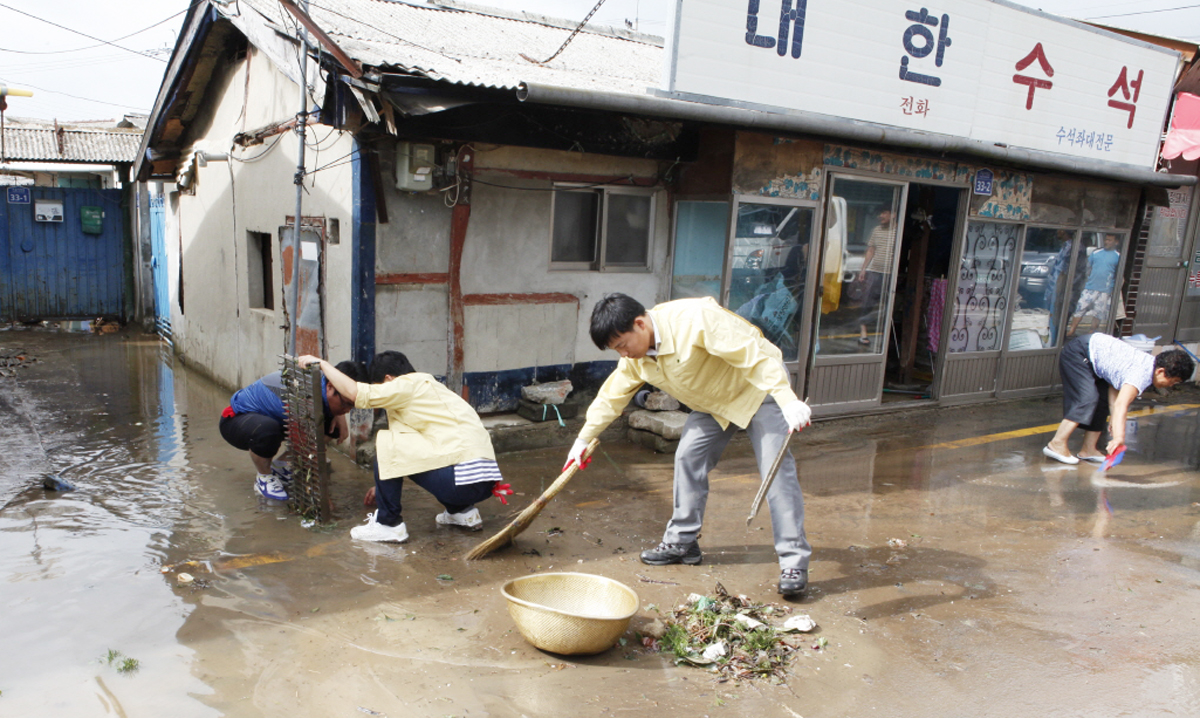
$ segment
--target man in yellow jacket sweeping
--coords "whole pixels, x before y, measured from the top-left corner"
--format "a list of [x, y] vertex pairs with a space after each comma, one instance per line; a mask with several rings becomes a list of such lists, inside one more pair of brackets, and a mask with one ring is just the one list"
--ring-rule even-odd
[[[598, 348], [616, 350], [621, 356], [615, 371], [607, 378], [587, 413], [587, 420], [569, 454], [567, 464], [578, 462], [587, 444], [615, 419], [645, 382], [665, 391], [693, 410], [686, 421], [675, 457], [673, 513], [660, 544], [641, 553], [641, 562], [652, 565], [699, 564], [703, 557], [698, 541], [708, 494], [708, 474], [739, 427], [746, 429], [753, 446], [760, 474], [764, 479], [789, 433], [810, 424], [811, 410], [790, 388], [780, 350], [765, 339], [756, 327], [709, 298], [683, 299], [660, 304], [649, 310], [627, 294], [613, 293], [602, 298], [593, 309], [589, 334]], [[803, 500], [792, 455], [786, 455], [767, 496], [781, 572], [778, 591], [787, 597], [804, 593], [811, 550], [805, 535]]]

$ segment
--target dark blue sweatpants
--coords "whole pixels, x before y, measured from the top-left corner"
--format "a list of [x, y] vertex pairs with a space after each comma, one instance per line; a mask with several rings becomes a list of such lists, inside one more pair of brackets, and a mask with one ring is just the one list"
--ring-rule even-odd
[[[451, 465], [407, 477], [429, 492], [451, 513], [460, 513], [491, 496], [495, 482], [489, 481], [461, 485], [455, 484], [455, 466]], [[405, 477], [384, 480], [380, 478], [377, 462], [374, 469], [377, 508], [376, 521], [386, 526], [396, 526], [402, 522], [402, 493]]]

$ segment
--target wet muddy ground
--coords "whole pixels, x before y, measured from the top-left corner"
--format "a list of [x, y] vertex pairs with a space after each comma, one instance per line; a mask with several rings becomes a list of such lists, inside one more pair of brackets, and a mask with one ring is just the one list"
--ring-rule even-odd
[[[433, 499], [410, 484], [404, 511], [412, 539], [404, 545], [365, 545], [349, 541], [348, 528], [361, 520], [369, 473], [333, 452], [337, 525], [313, 528], [253, 494], [250, 462], [220, 439], [215, 423], [229, 393], [179, 364], [152, 339], [133, 333], [97, 335], [11, 329], [0, 333], [1, 354], [20, 348], [37, 359], [0, 380], [0, 636], [0, 715], [7, 716], [741, 716], [1194, 716], [1200, 701], [1200, 493], [1197, 486], [1200, 392], [1191, 389], [1140, 402], [1126, 461], [1103, 477], [1092, 467], [1049, 464], [1039, 452], [1060, 417], [1057, 398], [820, 423], [795, 441], [814, 552], [809, 595], [791, 606], [820, 624], [789, 670], [787, 684], [717, 682], [712, 674], [642, 649], [635, 633], [693, 593], [711, 593], [716, 583], [755, 600], [774, 601], [778, 574], [765, 510], [749, 530], [744, 523], [758, 480], [747, 442], [735, 441], [714, 473], [700, 566], [644, 567], [636, 553], [658, 541], [671, 505], [671, 459], [625, 443], [608, 443], [513, 546], [475, 563], [460, 558], [545, 488], [559, 472], [566, 448], [502, 454], [501, 468], [520, 494], [509, 508], [487, 501], [482, 535], [435, 526]], [[622, 581], [639, 593], [641, 607], [621, 645], [595, 657], [567, 658], [535, 650], [515, 630], [498, 589], [505, 581], [524, 574], [560, 570], [596, 573]], [[78, 488], [65, 494], [41, 488], [46, 473], [58, 473]], [[183, 569], [197, 578], [190, 586], [176, 582]]]

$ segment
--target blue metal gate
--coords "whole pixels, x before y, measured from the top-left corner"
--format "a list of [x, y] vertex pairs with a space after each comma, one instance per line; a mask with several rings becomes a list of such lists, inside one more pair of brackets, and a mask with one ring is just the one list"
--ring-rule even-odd
[[0, 320], [9, 321], [100, 317], [119, 318], [124, 316], [125, 278], [125, 221], [120, 190], [67, 189], [39, 187], [8, 187], [0, 198]]
[[165, 214], [163, 196], [150, 197], [149, 204], [150, 213], [151, 259], [152, 275], [155, 306], [155, 324], [157, 332], [168, 342], [172, 342], [169, 278], [167, 256], [165, 245]]

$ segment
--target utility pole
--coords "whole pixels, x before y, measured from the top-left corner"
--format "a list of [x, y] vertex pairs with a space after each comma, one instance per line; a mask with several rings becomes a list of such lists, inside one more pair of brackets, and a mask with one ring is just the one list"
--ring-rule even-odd
[[[291, 288], [287, 309], [289, 321], [288, 354], [295, 357], [299, 318], [297, 313], [299, 308], [298, 294], [300, 285], [301, 237], [303, 185], [305, 176], [306, 134], [306, 122], [308, 110], [307, 75], [308, 31], [302, 24], [300, 28], [300, 108], [296, 125], [299, 140], [297, 169], [294, 178], [296, 189], [295, 211], [292, 240], [292, 265]], [[308, 0], [300, 0], [302, 12], [307, 13]]]

